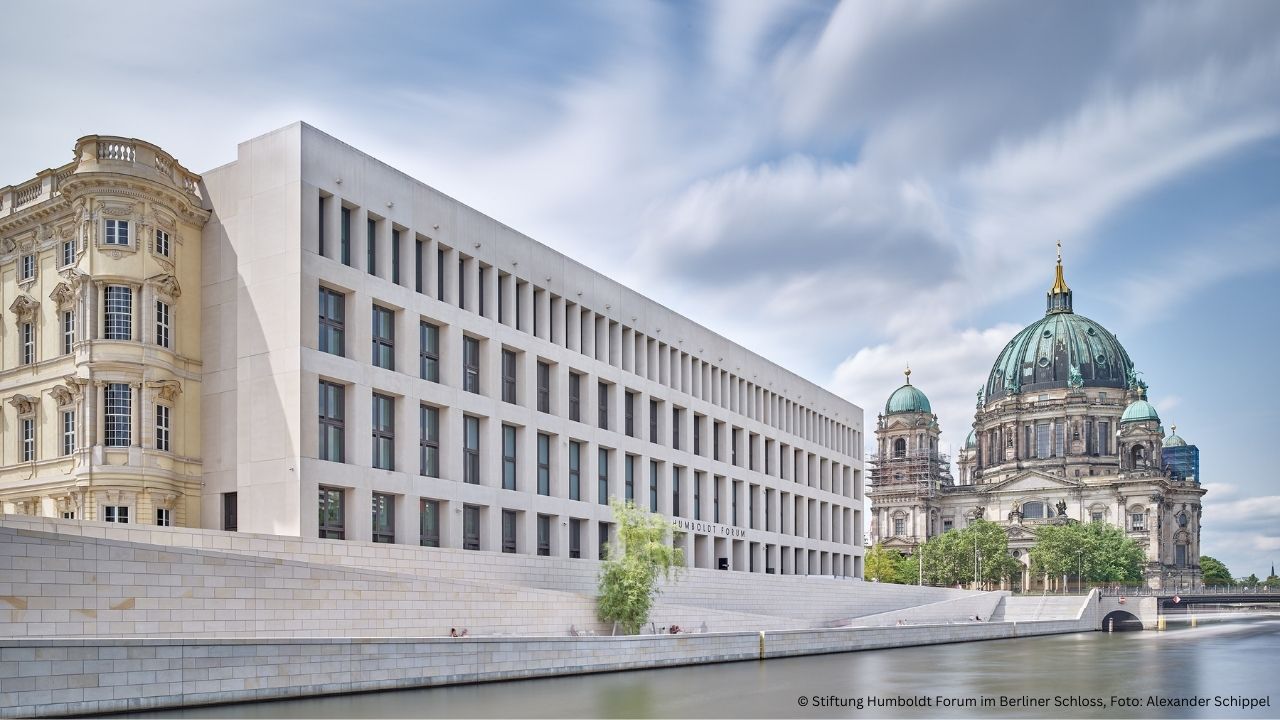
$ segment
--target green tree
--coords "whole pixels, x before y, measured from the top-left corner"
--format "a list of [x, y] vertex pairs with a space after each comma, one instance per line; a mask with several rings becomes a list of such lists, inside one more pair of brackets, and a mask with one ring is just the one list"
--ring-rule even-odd
[[1137, 582], [1141, 580], [1145, 556], [1141, 548], [1119, 528], [1103, 523], [1071, 523], [1044, 525], [1036, 530], [1036, 543], [1030, 551], [1033, 572], [1054, 577], [1065, 575], [1078, 576], [1085, 581], [1100, 582]]
[[1228, 585], [1232, 584], [1233, 579], [1227, 567], [1220, 561], [1209, 556], [1200, 556], [1200, 565], [1203, 583], [1207, 586]]
[[601, 621], [617, 623], [627, 634], [635, 634], [647, 622], [654, 600], [660, 591], [657, 584], [659, 577], [670, 580], [684, 563], [684, 552], [667, 544], [668, 538], [675, 530], [675, 526], [661, 517], [641, 510], [630, 501], [622, 502], [615, 499], [611, 505], [617, 529], [615, 542], [601, 568], [597, 611]]
[[907, 559], [899, 569], [899, 581], [913, 584], [919, 581], [920, 569], [920, 557], [923, 557], [924, 581], [931, 585], [947, 586], [972, 583], [978, 570], [977, 580], [984, 582], [997, 582], [1008, 578], [1018, 570], [1018, 563], [1009, 555], [1006, 534], [998, 524], [979, 519], [966, 528], [949, 531], [929, 539], [912, 557]]
[[895, 551], [887, 549], [878, 543], [868, 551], [864, 559], [864, 575], [867, 580], [875, 580], [881, 582], [899, 582], [900, 572], [900, 566], [903, 561], [902, 555]]
[[1243, 578], [1238, 579], [1238, 583], [1250, 586], [1254, 586], [1259, 585], [1260, 581], [1256, 574], [1251, 574], [1250, 576]]

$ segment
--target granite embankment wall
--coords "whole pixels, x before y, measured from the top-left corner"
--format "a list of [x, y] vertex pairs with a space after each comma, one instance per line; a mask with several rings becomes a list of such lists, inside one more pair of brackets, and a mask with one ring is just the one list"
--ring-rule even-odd
[[[600, 565], [596, 560], [552, 558], [494, 552], [259, 535], [198, 529], [127, 525], [0, 514], [0, 527], [194, 550], [206, 550], [249, 557], [290, 561], [362, 570], [377, 570], [422, 578], [467, 580], [595, 596]], [[677, 581], [663, 586], [662, 603], [730, 612], [784, 617], [803, 626], [884, 612], [976, 594], [965, 590], [880, 584], [827, 576], [787, 576], [695, 569], [682, 571]]]
[[[760, 658], [762, 635], [766, 657], [833, 652], [1092, 630], [1098, 625], [1096, 603], [1077, 603], [1066, 619], [999, 623], [927, 623], [930, 612], [1006, 600], [997, 594], [885, 585], [840, 579], [691, 570], [665, 593], [654, 611], [655, 625], [677, 624], [707, 633], [610, 637], [594, 618], [593, 590], [598, 563], [435, 549], [57, 521], [4, 516], [0, 526], [0, 717], [56, 716], [381, 689]], [[820, 629], [824, 623], [930, 603], [905, 626]], [[448, 638], [446, 629], [460, 624], [488, 637]], [[592, 638], [567, 636], [570, 625], [600, 633]]]
[[[674, 636], [516, 638], [252, 639], [0, 639], [0, 690], [6, 699], [0, 717], [60, 716], [475, 682], [756, 659], [761, 657], [762, 633], [712, 633]], [[1077, 632], [1085, 628], [1079, 619], [1022, 623], [984, 623], [763, 632], [765, 658]]]

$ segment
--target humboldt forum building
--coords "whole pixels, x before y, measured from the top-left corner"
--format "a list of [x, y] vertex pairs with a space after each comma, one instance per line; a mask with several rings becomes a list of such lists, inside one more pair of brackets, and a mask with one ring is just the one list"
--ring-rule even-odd
[[675, 521], [689, 566], [759, 573], [862, 576], [863, 410], [592, 270], [303, 123], [240, 143], [235, 161], [197, 176], [155, 145], [134, 138], [89, 136], [76, 141], [70, 161], [0, 189], [0, 496], [5, 514], [590, 559], [606, 553], [612, 530], [611, 498], [626, 499]]

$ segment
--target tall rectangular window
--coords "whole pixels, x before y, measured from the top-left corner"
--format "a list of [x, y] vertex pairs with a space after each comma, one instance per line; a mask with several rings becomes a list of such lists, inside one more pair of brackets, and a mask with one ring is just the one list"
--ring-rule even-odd
[[429, 477], [439, 477], [439, 445], [440, 441], [439, 408], [423, 405], [420, 408], [420, 474]]
[[377, 255], [376, 222], [374, 219], [367, 219], [367, 236], [366, 240], [367, 258], [367, 272], [373, 275], [377, 275]]
[[480, 550], [480, 507], [472, 505], [464, 505], [463, 510], [463, 548], [466, 550]]
[[658, 479], [659, 467], [657, 461], [650, 461], [649, 503], [650, 512], [658, 513]]
[[741, 431], [734, 427], [731, 432], [730, 455], [730, 460], [731, 464], [736, 466], [739, 464], [737, 451], [741, 435]]
[[345, 492], [339, 488], [320, 486], [318, 492], [318, 534], [320, 539], [345, 539]]
[[132, 415], [131, 406], [131, 387], [126, 383], [108, 383], [104, 389], [105, 423], [105, 444], [109, 447], [126, 447], [130, 444]]
[[61, 266], [69, 266], [75, 264], [76, 260], [76, 240], [66, 240], [61, 245]]
[[703, 423], [703, 418], [697, 415], [694, 416], [692, 431], [693, 429], [693, 451], [695, 455], [702, 455], [701, 434], [701, 427]]
[[420, 545], [427, 547], [440, 547], [440, 517], [439, 500], [421, 499], [420, 504]]
[[401, 231], [397, 229], [393, 229], [391, 235], [391, 242], [392, 282], [396, 284], [400, 284], [400, 249]]
[[345, 295], [321, 286], [319, 290], [319, 325], [318, 350], [340, 356], [345, 356]]
[[581, 444], [577, 441], [569, 441], [569, 476], [568, 480], [569, 488], [569, 499], [574, 500], [581, 500], [581, 494], [580, 480], [581, 476]]
[[701, 487], [703, 483], [703, 474], [695, 471], [693, 483], [693, 518], [696, 520], [701, 520]]
[[424, 243], [422, 239], [415, 239], [414, 250], [414, 263], [415, 291], [419, 293], [424, 293], [423, 276], [423, 265]]
[[464, 335], [463, 342], [463, 389], [468, 392], [475, 393], [480, 393], [479, 372], [479, 340]]
[[164, 405], [155, 405], [155, 411], [156, 415], [155, 420], [156, 425], [155, 430], [155, 442], [157, 450], [167, 452], [171, 450], [171, 407]]
[[371, 417], [372, 421], [372, 467], [376, 469], [394, 470], [395, 445], [394, 418], [394, 398], [373, 392]]
[[569, 523], [569, 558], [581, 558], [581, 527], [582, 521], [577, 518], [570, 518]]
[[105, 234], [104, 243], [108, 245], [129, 245], [129, 221], [125, 220], [119, 220], [109, 219], [105, 221]]
[[34, 418], [24, 418], [20, 420], [21, 446], [20, 458], [22, 462], [33, 462], [36, 458], [35, 433], [35, 423]]
[[502, 425], [503, 439], [503, 488], [509, 490], [517, 490], [517, 458], [516, 427], [509, 425]]
[[170, 257], [170, 236], [166, 231], [156, 228], [154, 240], [154, 251], [158, 256], [166, 257]]
[[318, 453], [319, 459], [336, 462], [345, 462], [345, 389], [342, 385], [325, 381], [319, 381], [319, 436]]
[[598, 382], [598, 427], [601, 429], [608, 429], [609, 425], [608, 421], [609, 409], [609, 384], [602, 382]]
[[598, 450], [598, 503], [604, 505], [609, 505], [609, 450], [602, 448]]
[[624, 398], [624, 430], [626, 435], [630, 437], [635, 437], [634, 421], [635, 401], [636, 393], [630, 392], [626, 392]]
[[480, 444], [479, 435], [479, 419], [473, 416], [464, 416], [464, 482], [471, 484], [480, 484], [479, 448]]
[[156, 525], [162, 527], [168, 527], [172, 525], [172, 513], [170, 509], [164, 508], [157, 508], [155, 512]]
[[1050, 425], [1046, 422], [1040, 422], [1035, 424], [1036, 458], [1047, 458], [1051, 456]]
[[132, 289], [126, 286], [114, 285], [107, 285], [104, 290], [105, 311], [104, 316], [104, 339], [111, 340], [132, 340]]
[[681, 517], [681, 472], [682, 468], [673, 465], [672, 470], [672, 496], [673, 502], [672, 515], [676, 517]]
[[679, 408], [673, 408], [672, 413], [672, 449], [680, 449], [680, 439], [682, 427], [683, 410]]
[[504, 349], [502, 352], [502, 401], [514, 404], [517, 402], [517, 387], [516, 383], [517, 363], [517, 357], [514, 351]]
[[437, 261], [436, 265], [437, 275], [437, 300], [442, 302], [445, 301], [445, 258], [446, 252], [442, 249], [437, 249], [436, 257]]
[[537, 364], [537, 395], [538, 411], [546, 413], [550, 412], [549, 392], [550, 378], [550, 367], [548, 363], [539, 361]]
[[551, 516], [540, 514], [537, 517], [537, 543], [538, 541], [537, 554], [540, 556], [551, 556]]
[[608, 556], [610, 537], [610, 523], [600, 522], [598, 525], [598, 559], [602, 561], [607, 560]]
[[377, 543], [395, 543], [395, 497], [389, 494], [379, 493], [372, 493], [372, 542]]
[[626, 501], [634, 502], [635, 498], [634, 487], [635, 465], [636, 456], [628, 454], [624, 458], [624, 497]]
[[650, 442], [655, 444], [659, 442], [658, 431], [658, 400], [651, 399], [649, 403], [649, 426]]
[[457, 265], [457, 278], [458, 306], [462, 309], [466, 310], [466, 266], [464, 258], [459, 257]]
[[158, 346], [164, 348], [170, 348], [170, 332], [171, 326], [170, 307], [168, 303], [157, 300], [155, 304], [155, 341]]
[[538, 433], [538, 495], [550, 495], [552, 491], [552, 439], [548, 434]]
[[487, 289], [486, 282], [487, 277], [486, 268], [480, 265], [477, 272], [478, 277], [477, 288], [478, 304], [477, 313], [483, 317], [487, 317], [486, 312], [486, 293]]
[[420, 321], [420, 377], [431, 382], [439, 382], [439, 365], [440, 361], [439, 338], [439, 326], [425, 321]]
[[1065, 453], [1065, 424], [1061, 422], [1056, 422], [1054, 432], [1054, 456], [1059, 457], [1063, 457]]
[[721, 433], [722, 423], [717, 422], [713, 422], [712, 427], [713, 453], [713, 459], [717, 461], [722, 460], [721, 447]]
[[30, 322], [25, 322], [20, 325], [20, 333], [21, 355], [20, 362], [24, 365], [29, 365], [34, 363], [36, 358], [35, 351], [35, 341], [34, 324]]
[[569, 375], [569, 419], [573, 421], [580, 421], [581, 375], [571, 372]]
[[1110, 455], [1110, 435], [1108, 422], [1098, 422], [1098, 451], [1100, 455], [1105, 456]]
[[22, 255], [19, 264], [19, 280], [27, 280], [35, 277], [36, 263], [36, 259], [34, 254]]
[[73, 409], [61, 413], [62, 426], [61, 439], [61, 455], [66, 456], [70, 455], [76, 450], [76, 413]]
[[326, 206], [329, 198], [322, 196], [318, 197], [317, 251], [319, 255], [323, 257], [325, 252]]
[[731, 498], [731, 521], [734, 526], [738, 526], [738, 502], [737, 504], [738, 494], [737, 487], [739, 483], [735, 481], [732, 481], [729, 486]]
[[502, 512], [502, 553], [517, 553], [517, 511], [505, 509]]
[[223, 531], [238, 531], [238, 494], [234, 492], [223, 493], [222, 500], [222, 507]]
[[371, 330], [372, 352], [371, 362], [374, 366], [390, 370], [395, 370], [394, 355], [394, 311], [374, 304], [372, 308], [372, 326]]
[[720, 485], [719, 478], [713, 476], [712, 480], [713, 500], [713, 522], [717, 523], [721, 523], [720, 502]]
[[340, 214], [341, 225], [340, 228], [340, 257], [341, 261], [344, 265], [351, 266], [351, 213], [349, 208], [343, 207]]
[[61, 313], [62, 325], [62, 354], [66, 355], [72, 353], [75, 339], [75, 315], [73, 311], [65, 311]]

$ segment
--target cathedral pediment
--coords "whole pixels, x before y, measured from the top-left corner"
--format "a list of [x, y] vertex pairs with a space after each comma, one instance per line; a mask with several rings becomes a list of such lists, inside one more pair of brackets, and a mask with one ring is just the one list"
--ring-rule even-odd
[[1035, 540], [1035, 535], [1034, 529], [1022, 525], [1012, 524], [1004, 527], [1007, 537], [1011, 540]]
[[1021, 493], [1073, 489], [1077, 489], [1083, 486], [1081, 482], [1072, 478], [1059, 477], [1035, 471], [1028, 471], [1000, 483], [986, 486], [985, 491], [990, 493], [995, 492], [1016, 492]]

